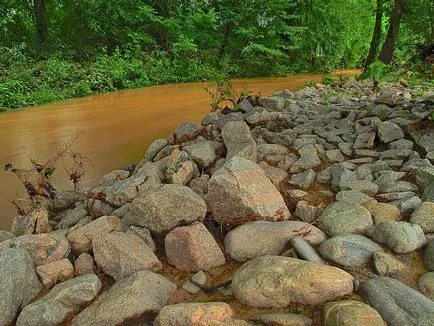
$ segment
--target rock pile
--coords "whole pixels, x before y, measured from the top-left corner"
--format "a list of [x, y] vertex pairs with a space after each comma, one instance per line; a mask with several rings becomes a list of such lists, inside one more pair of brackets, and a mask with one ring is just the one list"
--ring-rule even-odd
[[[382, 85], [383, 90], [377, 97], [368, 86], [352, 79], [338, 86], [317, 85], [297, 92], [282, 91], [271, 96], [242, 99], [239, 112], [210, 112], [201, 123], [182, 123], [169, 139], [158, 139], [150, 145], [142, 160], [133, 169], [112, 171], [103, 177], [98, 185], [85, 193], [59, 192], [54, 201], [54, 212], [38, 207], [27, 216], [16, 216], [10, 232], [0, 230], [0, 325], [56, 325], [67, 322], [73, 325], [117, 325], [130, 323], [155, 326], [188, 325], [384, 325], [434, 325], [434, 124], [432, 120], [434, 95], [414, 99], [411, 87], [395, 84]], [[308, 316], [294, 313], [294, 306], [309, 306]]]

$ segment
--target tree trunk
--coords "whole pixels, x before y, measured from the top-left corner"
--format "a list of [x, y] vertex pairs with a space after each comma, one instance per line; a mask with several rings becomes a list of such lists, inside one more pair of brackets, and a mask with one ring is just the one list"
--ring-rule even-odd
[[378, 48], [380, 43], [381, 35], [381, 27], [383, 12], [383, 0], [377, 0], [376, 11], [376, 17], [375, 24], [369, 51], [365, 64], [364, 71], [366, 72], [370, 64], [374, 62], [377, 56]]
[[379, 58], [383, 63], [388, 64], [391, 62], [395, 48], [396, 43], [398, 36], [400, 25], [401, 20], [403, 11], [402, 0], [395, 0], [395, 4], [392, 12], [389, 25], [388, 32], [381, 51]]
[[45, 0], [34, 0], [34, 12], [35, 16], [36, 28], [37, 48], [39, 53], [45, 52], [48, 48], [48, 37], [49, 39], [48, 30], [48, 18], [46, 4]]

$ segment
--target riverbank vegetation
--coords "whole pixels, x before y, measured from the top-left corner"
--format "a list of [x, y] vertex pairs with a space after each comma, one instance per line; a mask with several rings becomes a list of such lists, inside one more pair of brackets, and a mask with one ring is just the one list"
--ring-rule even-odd
[[293, 73], [330, 71], [337, 68], [368, 68], [371, 63], [380, 60], [392, 70], [403, 69], [432, 74], [434, 39], [434, 10], [431, 0], [352, 0], [348, 1], [282, 0], [223, 0], [219, 1], [183, 0], [144, 0], [90, 1], [36, 0], [32, 1], [0, 0], [0, 111], [4, 110], [121, 89], [168, 83], [208, 80], [224, 77], [285, 76]]

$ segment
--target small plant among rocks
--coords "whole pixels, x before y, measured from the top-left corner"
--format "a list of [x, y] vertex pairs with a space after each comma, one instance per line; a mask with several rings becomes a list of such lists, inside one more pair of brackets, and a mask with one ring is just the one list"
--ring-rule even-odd
[[212, 111], [220, 111], [230, 106], [235, 111], [239, 109], [238, 105], [241, 100], [251, 95], [252, 93], [246, 86], [239, 92], [236, 91], [233, 85], [230, 80], [226, 79], [218, 79], [213, 81], [209, 87], [204, 87], [204, 89], [209, 95], [212, 99], [211, 108]]

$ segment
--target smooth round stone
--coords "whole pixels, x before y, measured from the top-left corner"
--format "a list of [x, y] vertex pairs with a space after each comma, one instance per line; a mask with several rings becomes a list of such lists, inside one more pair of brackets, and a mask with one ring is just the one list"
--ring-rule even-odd
[[384, 322], [378, 312], [373, 308], [363, 302], [352, 300], [346, 300], [342, 301], [329, 302], [323, 307], [322, 322], [322, 326], [350, 326], [354, 325], [361, 326], [384, 326]]

